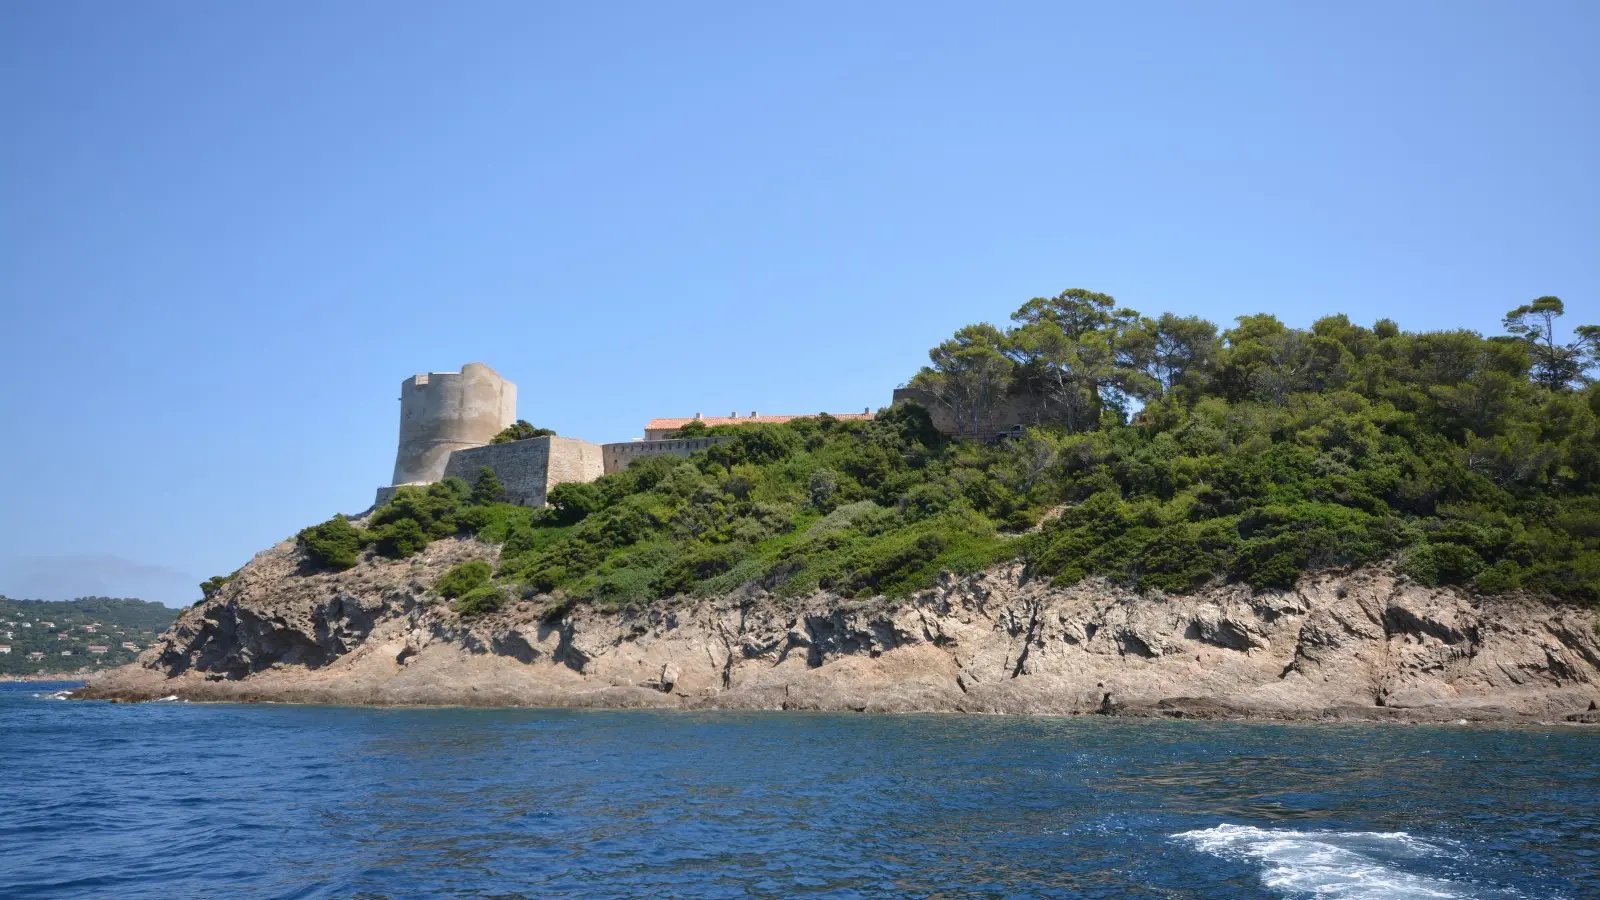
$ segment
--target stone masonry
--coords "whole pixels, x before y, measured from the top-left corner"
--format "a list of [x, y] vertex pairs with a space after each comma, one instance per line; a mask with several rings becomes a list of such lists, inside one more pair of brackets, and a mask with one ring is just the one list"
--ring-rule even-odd
[[624, 470], [635, 461], [649, 456], [670, 455], [686, 457], [693, 453], [726, 441], [726, 437], [701, 437], [697, 438], [648, 440], [612, 443], [603, 445], [604, 474], [613, 474]]
[[[505, 488], [507, 501], [531, 507], [544, 506], [550, 489], [559, 483], [591, 481], [624, 470], [641, 457], [664, 455], [687, 456], [720, 443], [727, 437], [669, 438], [690, 421], [708, 426], [782, 423], [798, 417], [785, 415], [739, 415], [650, 420], [645, 429], [645, 439], [600, 445], [573, 438], [550, 436], [497, 444], [490, 442], [501, 430], [515, 421], [516, 386], [485, 365], [477, 362], [465, 364], [459, 372], [421, 373], [402, 382], [400, 437], [392, 485], [378, 488], [374, 505], [386, 504], [401, 486], [426, 485], [451, 476], [473, 482], [483, 467], [493, 470]], [[871, 410], [834, 416], [841, 419], [872, 419]]]
[[451, 454], [443, 477], [459, 477], [472, 484], [483, 466], [492, 469], [505, 488], [507, 502], [534, 507], [544, 506], [550, 488], [560, 483], [593, 481], [603, 474], [602, 450], [600, 446], [579, 439], [547, 436], [456, 451]]

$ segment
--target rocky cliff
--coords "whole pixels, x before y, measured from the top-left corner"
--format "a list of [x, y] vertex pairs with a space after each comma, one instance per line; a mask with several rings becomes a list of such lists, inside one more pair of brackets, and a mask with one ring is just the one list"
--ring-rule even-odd
[[1500, 721], [1600, 721], [1600, 646], [1596, 612], [1524, 598], [1481, 597], [1417, 586], [1382, 568], [1306, 576], [1293, 591], [1256, 591], [1235, 584], [1177, 597], [1141, 595], [1094, 581], [1063, 589], [1028, 580], [1015, 565], [945, 582], [906, 601], [856, 601], [825, 595], [780, 599], [753, 587], [726, 597], [668, 601], [647, 610], [608, 612], [536, 598], [481, 618], [464, 620], [428, 591], [442, 570], [470, 558], [494, 559], [494, 547], [455, 539], [433, 543], [419, 558], [399, 562], [370, 558], [343, 573], [310, 572], [292, 542], [262, 552], [213, 598], [191, 609], [140, 659], [86, 686], [79, 697], [397, 704], [854, 710], [876, 712], [1100, 713], [1161, 716]]

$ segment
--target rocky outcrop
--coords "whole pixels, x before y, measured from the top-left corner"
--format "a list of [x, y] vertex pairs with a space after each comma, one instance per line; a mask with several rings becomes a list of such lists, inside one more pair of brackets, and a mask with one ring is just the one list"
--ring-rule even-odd
[[1017, 565], [956, 579], [904, 601], [774, 597], [753, 586], [724, 597], [668, 601], [642, 610], [611, 612], [534, 597], [494, 615], [464, 621], [428, 591], [443, 569], [470, 558], [494, 559], [495, 549], [469, 540], [436, 541], [416, 560], [369, 559], [345, 573], [309, 572], [291, 543], [261, 553], [212, 599], [185, 612], [170, 631], [136, 662], [89, 684], [77, 696], [136, 700], [172, 696], [200, 700], [356, 703], [917, 711], [1428, 721], [1588, 721], [1600, 696], [1600, 645], [1595, 612], [1524, 597], [1481, 597], [1415, 585], [1382, 568], [1308, 575], [1292, 590], [1257, 591], [1230, 584], [1183, 596], [1141, 595], [1093, 580], [1065, 589], [1030, 580]]

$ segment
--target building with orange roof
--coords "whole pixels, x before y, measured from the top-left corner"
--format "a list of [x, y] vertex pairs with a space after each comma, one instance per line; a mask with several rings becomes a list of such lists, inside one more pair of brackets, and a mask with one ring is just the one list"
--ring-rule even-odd
[[707, 428], [726, 425], [783, 424], [798, 418], [821, 415], [828, 415], [835, 419], [848, 420], [872, 420], [876, 415], [869, 409], [864, 409], [862, 413], [826, 413], [791, 415], [760, 415], [754, 410], [747, 416], [740, 416], [736, 411], [727, 416], [704, 416], [699, 413], [687, 418], [656, 418], [649, 421], [644, 427], [644, 441], [664, 440], [692, 422], [702, 422]]

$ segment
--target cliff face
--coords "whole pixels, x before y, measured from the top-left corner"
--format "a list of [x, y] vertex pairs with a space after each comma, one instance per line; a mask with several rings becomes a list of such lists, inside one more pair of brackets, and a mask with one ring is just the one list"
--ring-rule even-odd
[[426, 591], [444, 569], [469, 558], [493, 559], [495, 549], [472, 541], [434, 542], [419, 559], [397, 562], [370, 558], [345, 573], [306, 573], [292, 543], [265, 550], [212, 600], [191, 609], [140, 660], [86, 686], [76, 696], [126, 699], [263, 700], [342, 703], [1068, 713], [1309, 719], [1600, 721], [1600, 646], [1595, 612], [1522, 598], [1488, 598], [1416, 586], [1381, 568], [1308, 576], [1292, 591], [1261, 591], [1230, 585], [1183, 597], [1143, 596], [1092, 581], [1065, 590], [1026, 580], [1014, 565], [947, 582], [906, 602], [854, 601], [821, 594], [796, 600], [774, 598], [755, 588], [714, 599], [672, 601], [644, 611], [612, 613], [529, 600], [490, 616], [464, 621]]

